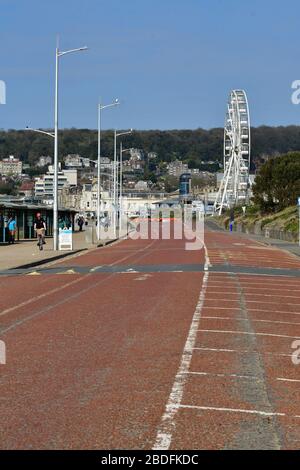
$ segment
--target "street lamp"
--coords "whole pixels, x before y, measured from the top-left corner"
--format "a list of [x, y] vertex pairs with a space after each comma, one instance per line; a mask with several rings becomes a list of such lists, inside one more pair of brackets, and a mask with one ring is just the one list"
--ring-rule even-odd
[[126, 135], [132, 134], [133, 130], [134, 129], [130, 129], [130, 131], [123, 132], [118, 134], [116, 129], [114, 132], [114, 156], [113, 177], [113, 193], [114, 213], [114, 235], [116, 238], [116, 214], [117, 194], [117, 137], [121, 136]]
[[101, 112], [102, 110], [107, 108], [116, 106], [120, 104], [119, 100], [117, 98], [113, 103], [106, 105], [102, 105], [100, 102], [98, 105], [98, 148], [97, 169], [97, 173], [98, 181], [97, 188], [98, 192], [97, 199], [97, 238], [99, 241], [100, 237], [100, 202], [101, 180]]
[[86, 46], [78, 48], [65, 51], [59, 51], [59, 44], [57, 43], [56, 51], [55, 72], [55, 114], [54, 119], [55, 123], [54, 128], [54, 173], [53, 196], [53, 245], [54, 251], [58, 251], [58, 88], [59, 66], [59, 58], [63, 56], [68, 54], [87, 50], [88, 48]]
[[120, 190], [119, 197], [120, 216], [119, 231], [121, 234], [122, 230], [122, 214], [123, 210], [122, 208], [123, 188], [123, 160], [122, 156], [124, 152], [127, 152], [131, 150], [129, 149], [123, 149], [122, 142], [121, 140], [120, 145], [120, 175], [119, 192]]
[[53, 138], [55, 138], [55, 134], [50, 132], [45, 131], [38, 129], [31, 128], [27, 126], [26, 126], [25, 130], [31, 131], [34, 132], [43, 134], [49, 136]]

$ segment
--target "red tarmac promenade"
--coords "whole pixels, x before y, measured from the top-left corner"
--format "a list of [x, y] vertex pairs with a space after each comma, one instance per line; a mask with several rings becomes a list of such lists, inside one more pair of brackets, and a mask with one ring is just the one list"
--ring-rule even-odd
[[6, 364], [0, 364], [0, 449], [300, 449], [300, 366], [294, 362], [300, 355], [292, 344], [298, 340], [300, 350], [300, 258], [287, 252], [238, 235], [207, 229], [205, 233], [205, 246], [200, 250], [185, 250], [185, 240], [126, 240], [51, 263], [51, 271], [46, 266], [1, 274], [0, 279], [0, 339], [6, 344]]

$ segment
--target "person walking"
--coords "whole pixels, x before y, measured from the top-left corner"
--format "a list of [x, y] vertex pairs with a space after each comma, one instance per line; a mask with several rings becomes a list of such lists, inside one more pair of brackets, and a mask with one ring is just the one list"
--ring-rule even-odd
[[14, 244], [15, 240], [16, 226], [17, 228], [15, 217], [13, 216], [11, 216], [8, 222], [8, 233], [9, 235], [8, 244]]
[[34, 224], [34, 230], [37, 234], [38, 236], [41, 235], [43, 244], [46, 244], [45, 240], [46, 224], [40, 213], [38, 213], [37, 212], [36, 217]]
[[79, 216], [77, 223], [78, 223], [80, 233], [82, 231], [83, 223], [84, 225], [84, 220], [82, 216]]

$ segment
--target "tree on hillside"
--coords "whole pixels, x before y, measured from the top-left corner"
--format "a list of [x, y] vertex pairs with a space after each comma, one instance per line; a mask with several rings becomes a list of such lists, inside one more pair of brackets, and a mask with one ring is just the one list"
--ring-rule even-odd
[[258, 205], [262, 212], [273, 212], [277, 210], [281, 210], [288, 206], [295, 205], [298, 196], [300, 196], [300, 152], [292, 152], [276, 158], [272, 158], [262, 165], [255, 181], [253, 188], [253, 202]]

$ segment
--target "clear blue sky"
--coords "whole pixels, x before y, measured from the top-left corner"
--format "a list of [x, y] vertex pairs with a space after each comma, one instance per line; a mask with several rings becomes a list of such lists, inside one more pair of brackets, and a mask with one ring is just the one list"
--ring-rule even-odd
[[103, 112], [103, 128], [169, 129], [223, 126], [227, 93], [234, 88], [243, 88], [247, 91], [251, 110], [252, 124], [284, 125], [300, 123], [300, 107], [291, 104], [291, 83], [300, 77], [300, 0], [53, 0], [49, 2], [33, 0], [0, 0], [0, 78], [7, 83], [7, 104], [0, 107], [0, 128], [23, 128], [28, 124], [34, 127], [53, 127], [54, 57], [56, 34], [60, 34], [61, 48], [66, 49], [86, 45], [91, 49], [87, 52], [66, 56], [61, 60], [60, 103], [60, 127], [96, 128], [97, 97], [102, 96], [104, 103], [115, 97], [122, 99], [122, 107]]

